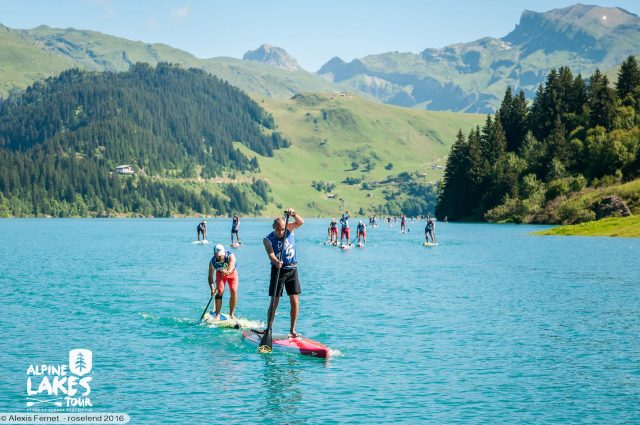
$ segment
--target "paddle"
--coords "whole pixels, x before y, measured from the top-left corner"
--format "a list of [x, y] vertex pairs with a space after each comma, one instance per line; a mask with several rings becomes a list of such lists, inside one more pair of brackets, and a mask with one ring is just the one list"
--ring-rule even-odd
[[208, 310], [209, 306], [214, 298], [213, 294], [210, 298], [210, 299], [201, 316], [200, 321], [202, 321], [204, 317]]
[[[268, 323], [259, 345], [259, 352], [272, 352], [272, 326], [275, 315], [275, 301], [276, 297], [279, 293], [280, 287], [279, 276], [280, 276], [281, 267], [277, 269], [275, 283], [275, 291], [271, 298], [269, 312]], [[285, 225], [284, 234], [282, 240], [282, 245], [278, 259], [281, 263], [284, 250], [284, 246], [287, 235], [289, 218], [289, 214], [285, 214]]]

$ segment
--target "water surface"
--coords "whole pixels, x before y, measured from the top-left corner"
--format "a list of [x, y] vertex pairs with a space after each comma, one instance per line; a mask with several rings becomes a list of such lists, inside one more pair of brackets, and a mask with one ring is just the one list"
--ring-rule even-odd
[[[398, 226], [370, 229], [367, 248], [344, 252], [322, 244], [328, 220], [309, 220], [297, 233], [302, 289], [299, 330], [304, 336], [321, 341], [339, 353], [327, 361], [286, 354], [258, 355], [236, 330], [197, 326], [196, 321], [209, 298], [207, 267], [213, 245], [192, 245], [198, 220], [0, 219], [0, 395], [0, 411], [25, 411], [26, 366], [37, 363], [65, 363], [69, 349], [86, 348], [94, 352], [92, 399], [95, 411], [128, 412], [134, 424], [183, 423], [290, 423], [294, 424], [367, 423], [640, 423], [640, 239], [548, 237], [531, 236], [532, 226], [438, 223], [439, 247], [426, 248], [421, 245], [423, 224], [410, 224], [411, 233], [399, 234]], [[268, 220], [243, 220], [240, 233], [246, 246], [236, 251], [240, 275], [239, 315], [256, 320], [265, 320], [269, 266], [260, 240], [271, 228]], [[210, 220], [209, 239], [228, 243], [230, 220]], [[288, 331], [288, 301], [284, 299], [274, 325], [278, 334]]]

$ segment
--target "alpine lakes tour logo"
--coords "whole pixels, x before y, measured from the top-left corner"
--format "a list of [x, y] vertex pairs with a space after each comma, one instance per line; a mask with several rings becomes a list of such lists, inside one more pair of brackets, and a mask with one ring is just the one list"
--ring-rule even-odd
[[92, 376], [87, 376], [92, 370], [92, 351], [85, 349], [74, 349], [69, 352], [69, 364], [53, 365], [46, 364], [38, 365], [29, 365], [27, 372], [27, 407], [69, 407], [73, 408], [86, 407], [93, 407], [89, 396], [91, 392], [90, 383]]

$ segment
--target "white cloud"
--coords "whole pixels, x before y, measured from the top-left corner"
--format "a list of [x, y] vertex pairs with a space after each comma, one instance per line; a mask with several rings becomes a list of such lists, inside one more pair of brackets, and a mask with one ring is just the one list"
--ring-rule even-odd
[[173, 19], [177, 19], [181, 20], [187, 18], [189, 14], [190, 10], [190, 5], [185, 5], [179, 8], [177, 8], [171, 9], [171, 16]]
[[116, 13], [112, 0], [90, 0], [90, 3], [94, 4], [103, 9], [107, 16], [111, 17], [115, 17]]
[[150, 30], [155, 31], [157, 31], [159, 28], [160, 30], [160, 24], [158, 20], [155, 16], [151, 16], [148, 20], [147, 22], [147, 26]]

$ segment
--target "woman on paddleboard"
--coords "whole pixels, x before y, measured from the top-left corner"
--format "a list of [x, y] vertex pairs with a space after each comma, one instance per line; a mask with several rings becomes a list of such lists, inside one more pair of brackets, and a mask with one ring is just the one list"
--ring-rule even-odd
[[[273, 297], [275, 293], [274, 309], [276, 309], [284, 288], [289, 296], [291, 309], [290, 316], [290, 334], [292, 338], [296, 338], [300, 335], [296, 333], [295, 327], [297, 319], [299, 306], [299, 301], [298, 296], [302, 293], [298, 276], [294, 230], [298, 228], [304, 224], [304, 220], [297, 214], [293, 208], [288, 208], [284, 213], [295, 220], [289, 224], [285, 230], [285, 219], [281, 217], [276, 218], [273, 223], [273, 231], [264, 238], [263, 243], [269, 259], [271, 263], [271, 273], [269, 289], [269, 296]], [[278, 282], [276, 282], [277, 270], [281, 268]], [[283, 248], [282, 261], [277, 260]], [[267, 318], [267, 324], [272, 313], [269, 310]], [[276, 289], [280, 290], [276, 295]]]
[[[214, 254], [210, 261], [209, 266], [208, 282], [211, 289], [211, 296], [215, 298], [215, 314], [212, 320], [220, 320], [222, 301], [225, 285], [228, 285], [230, 292], [229, 312], [231, 318], [235, 318], [234, 312], [237, 302], [237, 298], [238, 276], [236, 259], [234, 254], [225, 250], [224, 246], [220, 244], [216, 244], [214, 248]], [[215, 275], [215, 288], [214, 285], [214, 273]]]

